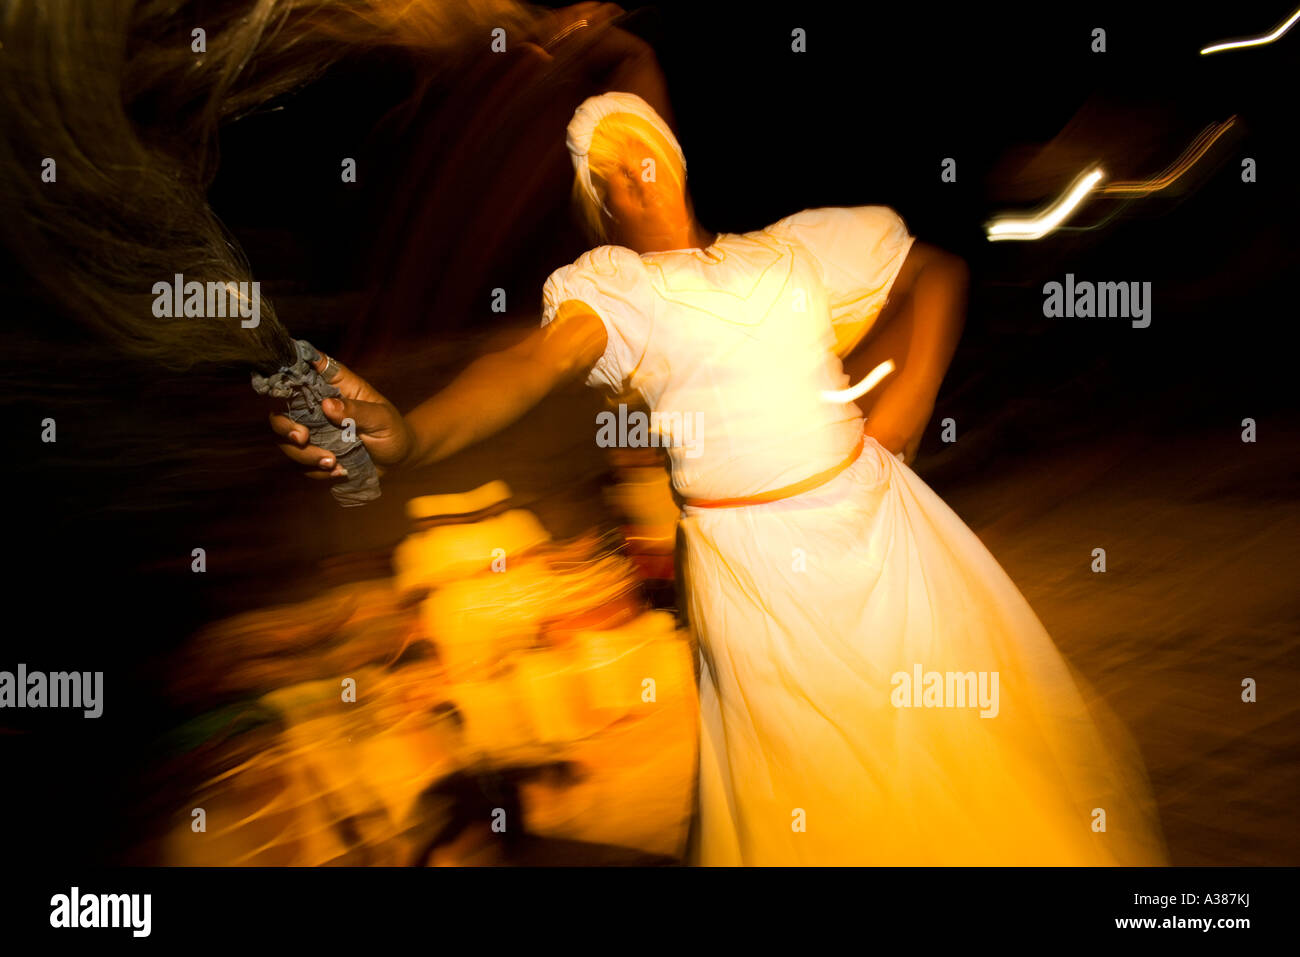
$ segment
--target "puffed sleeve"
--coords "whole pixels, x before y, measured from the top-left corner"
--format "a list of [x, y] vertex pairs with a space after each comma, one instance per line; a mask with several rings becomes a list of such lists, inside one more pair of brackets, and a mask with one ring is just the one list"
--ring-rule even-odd
[[776, 226], [777, 232], [804, 249], [820, 271], [829, 301], [832, 321], [837, 337], [837, 353], [842, 356], [851, 351], [875, 322], [887, 302], [891, 288], [915, 240], [898, 214], [885, 206], [823, 207], [804, 211], [780, 221]]
[[605, 352], [592, 369], [586, 384], [616, 393], [623, 392], [645, 354], [654, 320], [654, 292], [644, 265], [637, 253], [624, 247], [602, 246], [585, 253], [573, 263], [556, 270], [546, 281], [543, 292], [542, 326], [553, 321], [561, 304], [568, 300], [580, 300], [599, 317], [606, 328], [607, 342]]

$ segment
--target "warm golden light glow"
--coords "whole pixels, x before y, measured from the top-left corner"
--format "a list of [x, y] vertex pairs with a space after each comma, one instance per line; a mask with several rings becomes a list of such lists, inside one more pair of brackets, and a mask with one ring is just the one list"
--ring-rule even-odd
[[1142, 196], [1164, 189], [1177, 180], [1202, 158], [1219, 138], [1235, 124], [1237, 118], [1233, 116], [1223, 122], [1209, 126], [1187, 147], [1177, 160], [1158, 176], [1143, 181], [1123, 182], [1114, 182], [1098, 190], [1102, 194], [1122, 194]]
[[1300, 17], [1300, 9], [1297, 9], [1287, 20], [1275, 29], [1272, 33], [1259, 37], [1236, 41], [1231, 41], [1213, 45], [1200, 50], [1201, 55], [1234, 49], [1265, 45], [1273, 42], [1285, 34]]
[[1037, 217], [1024, 219], [1002, 217], [989, 223], [986, 230], [988, 241], [1011, 240], [1032, 240], [1041, 238], [1056, 230], [1082, 202], [1090, 191], [1102, 195], [1121, 195], [1141, 197], [1167, 188], [1187, 173], [1236, 122], [1238, 117], [1232, 116], [1203, 130], [1173, 163], [1157, 176], [1137, 181], [1118, 181], [1102, 187], [1097, 185], [1105, 175], [1099, 167], [1095, 167], [1080, 178], [1063, 197]]
[[1038, 216], [1031, 218], [1017, 218], [1005, 217], [994, 220], [987, 226], [987, 237], [989, 241], [1011, 240], [1033, 240], [1041, 238], [1056, 230], [1080, 204], [1084, 198], [1105, 175], [1099, 167], [1094, 167], [1077, 180], [1064, 196]]
[[856, 385], [844, 390], [829, 390], [821, 392], [823, 399], [829, 402], [840, 403], [852, 402], [872, 389], [889, 374], [895, 370], [895, 363], [891, 360], [886, 360], [874, 368], [863, 380]]

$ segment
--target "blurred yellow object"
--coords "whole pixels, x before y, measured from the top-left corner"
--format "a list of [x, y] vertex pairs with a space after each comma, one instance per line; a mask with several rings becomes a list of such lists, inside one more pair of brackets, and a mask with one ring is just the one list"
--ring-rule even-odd
[[532, 513], [525, 510], [513, 510], [473, 522], [437, 526], [409, 535], [395, 550], [393, 558], [398, 590], [404, 592], [433, 587], [492, 569], [494, 562], [500, 567], [506, 567], [528, 549], [550, 541], [550, 535]]
[[360, 669], [348, 677], [355, 681], [356, 701], [344, 700], [342, 679], [302, 683], [265, 695], [260, 702], [281, 715], [282, 730], [252, 757], [211, 777], [192, 797], [190, 806], [205, 809], [207, 831], [194, 832], [187, 817], [178, 821], [164, 842], [164, 862], [182, 865], [318, 865], [334, 863], [409, 864], [417, 850], [418, 798], [431, 783], [462, 766], [468, 755], [449, 715], [434, 713], [428, 703], [439, 700], [436, 666], [421, 663], [394, 671], [373, 667]]
[[[597, 535], [554, 544], [537, 519], [525, 510], [500, 511], [510, 500], [505, 483], [491, 483], [462, 496], [429, 496], [408, 502], [408, 516], [428, 526], [409, 535], [394, 555], [398, 583], [371, 582], [362, 590], [248, 615], [212, 626], [228, 646], [255, 660], [288, 644], [274, 676], [297, 678], [257, 699], [257, 733], [214, 742], [204, 773], [215, 769], [178, 814], [161, 852], [166, 864], [240, 865], [404, 864], [426, 859], [432, 836], [465, 809], [454, 791], [430, 791], [450, 775], [522, 775], [521, 798], [532, 833], [682, 856], [693, 797], [698, 727], [690, 645], [671, 613], [644, 611], [631, 562], [603, 548]], [[183, 814], [198, 806], [207, 812], [208, 831], [193, 832]], [[409, 592], [426, 590], [417, 611], [410, 608]], [[425, 641], [436, 647], [436, 659], [411, 646]]]
[[650, 612], [618, 630], [585, 633], [575, 656], [590, 715], [601, 731], [568, 743], [559, 753], [579, 769], [578, 780], [559, 787], [538, 780], [522, 788], [528, 831], [545, 836], [633, 847], [655, 854], [681, 857], [694, 803], [694, 788], [698, 757], [698, 711], [691, 646], [668, 613]]
[[423, 496], [410, 499], [406, 504], [406, 516], [413, 521], [446, 516], [471, 515], [508, 502], [512, 495], [509, 485], [499, 480], [487, 483], [471, 491], [463, 493]]
[[534, 758], [535, 737], [529, 718], [516, 692], [512, 669], [507, 669], [504, 673], [489, 680], [456, 682], [448, 691], [461, 715], [466, 753], [474, 761], [497, 763], [521, 762]]
[[553, 589], [554, 575], [540, 562], [519, 562], [505, 574], [486, 573], [462, 580], [445, 583], [430, 594], [421, 605], [421, 623], [424, 634], [433, 640], [438, 649], [439, 657], [453, 680], [474, 676], [510, 652], [526, 649], [535, 643], [543, 615], [548, 613], [548, 598]]
[[669, 475], [663, 467], [628, 467], [619, 470], [620, 482], [606, 490], [606, 495], [611, 504], [628, 518], [629, 524], [643, 528], [661, 529], [668, 540], [672, 539], [681, 507], [673, 497]]
[[[587, 698], [593, 709], [606, 715], [607, 720], [613, 720], [635, 710], [651, 695], [656, 702], [663, 695], [672, 696], [694, 691], [687, 642], [678, 635], [672, 614], [652, 610], [621, 629], [582, 632], [576, 637], [580, 647]], [[675, 646], [664, 652], [659, 644], [665, 641], [674, 642], [686, 656], [687, 671], [677, 665], [678, 652]]]
[[577, 740], [597, 730], [591, 717], [586, 695], [586, 690], [571, 650], [540, 649], [522, 654], [515, 660], [514, 681], [519, 701], [527, 714], [534, 736], [540, 743], [550, 745]]

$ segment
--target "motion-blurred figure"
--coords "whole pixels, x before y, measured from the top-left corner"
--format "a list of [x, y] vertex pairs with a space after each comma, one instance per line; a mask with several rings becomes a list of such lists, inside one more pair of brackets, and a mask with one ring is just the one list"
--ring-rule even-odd
[[[583, 102], [567, 128], [577, 194], [591, 232], [605, 243], [550, 276], [543, 293], [542, 329], [514, 348], [485, 356], [404, 418], [363, 380], [341, 366], [334, 381], [348, 399], [328, 403], [327, 415], [354, 419], [376, 461], [389, 467], [437, 461], [513, 422], [557, 384], [578, 377], [610, 393], [638, 392], [659, 418], [682, 511], [684, 587], [700, 650], [700, 863], [714, 864], [1097, 864], [1161, 862], [1164, 848], [1140, 760], [1122, 731], [1091, 705], [1025, 600], [978, 539], [901, 460], [913, 453], [958, 339], [964, 311], [965, 264], [911, 236], [899, 216], [883, 206], [806, 210], [749, 235], [714, 234], [695, 219], [681, 149], [666, 122], [640, 96], [612, 92]], [[847, 384], [840, 361], [875, 323], [896, 321], [907, 312], [906, 360], [877, 397], [865, 426], [857, 406], [823, 398]], [[336, 463], [285, 416], [272, 416], [283, 450], [316, 478], [329, 479]]]

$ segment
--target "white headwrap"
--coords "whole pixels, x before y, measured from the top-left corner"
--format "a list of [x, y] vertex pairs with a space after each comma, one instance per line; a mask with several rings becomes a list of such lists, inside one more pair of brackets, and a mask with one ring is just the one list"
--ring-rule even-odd
[[587, 195], [608, 214], [610, 212], [596, 191], [591, 179], [588, 156], [595, 131], [600, 122], [609, 116], [624, 113], [636, 115], [650, 124], [671, 147], [682, 166], [683, 174], [686, 167], [685, 157], [673, 132], [655, 110], [639, 96], [625, 92], [609, 92], [586, 99], [576, 110], [567, 128], [566, 143], [576, 172]]

